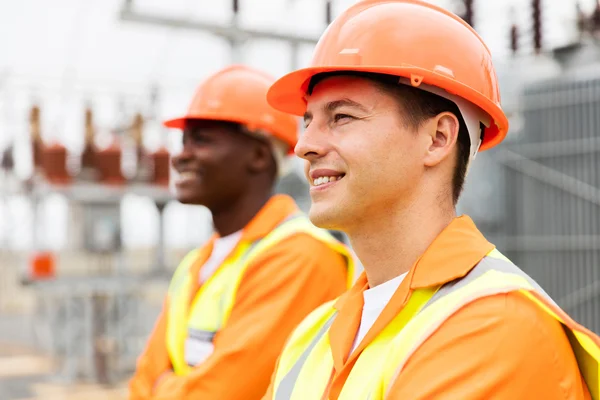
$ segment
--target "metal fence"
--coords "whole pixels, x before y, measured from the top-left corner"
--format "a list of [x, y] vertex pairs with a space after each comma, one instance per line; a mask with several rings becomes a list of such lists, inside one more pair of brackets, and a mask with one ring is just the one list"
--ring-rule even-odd
[[522, 92], [519, 106], [524, 126], [515, 140], [511, 140], [486, 156], [484, 162], [495, 174], [493, 196], [495, 200], [487, 209], [499, 218], [490, 218], [480, 225], [485, 234], [493, 240], [503, 252], [530, 275], [575, 319], [597, 333], [600, 333], [600, 75], [583, 79], [557, 78], [527, 85]]

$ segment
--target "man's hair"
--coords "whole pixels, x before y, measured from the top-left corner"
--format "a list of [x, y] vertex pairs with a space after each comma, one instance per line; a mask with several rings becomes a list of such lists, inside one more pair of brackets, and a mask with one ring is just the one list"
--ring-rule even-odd
[[308, 87], [308, 94], [311, 94], [315, 86], [324, 79], [335, 76], [354, 76], [364, 78], [373, 82], [381, 89], [394, 96], [404, 113], [406, 126], [416, 129], [425, 121], [444, 112], [449, 112], [455, 115], [459, 122], [459, 129], [457, 141], [457, 159], [452, 181], [452, 196], [453, 204], [456, 205], [464, 187], [470, 151], [470, 137], [464, 120], [456, 104], [449, 100], [437, 95], [408, 85], [400, 84], [397, 76], [373, 73], [352, 71], [337, 71], [317, 74], [311, 80]]

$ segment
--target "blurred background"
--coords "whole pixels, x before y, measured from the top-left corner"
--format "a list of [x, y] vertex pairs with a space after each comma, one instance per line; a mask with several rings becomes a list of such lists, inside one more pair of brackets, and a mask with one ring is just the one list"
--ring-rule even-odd
[[[171, 273], [186, 252], [203, 244], [213, 232], [209, 211], [173, 202], [170, 179], [169, 155], [180, 150], [181, 134], [162, 127], [160, 121], [185, 110], [200, 80], [231, 63], [246, 63], [278, 76], [308, 63], [319, 35], [331, 20], [355, 0], [23, 0], [0, 0], [0, 399], [126, 399], [125, 385], [159, 310]], [[477, 155], [458, 211], [471, 215], [488, 238], [543, 286], [568, 313], [595, 332], [600, 334], [600, 2], [596, 0], [431, 0], [463, 17], [481, 34], [492, 51], [511, 128], [505, 143], [494, 150]], [[291, 194], [306, 211], [310, 201], [299, 161], [280, 183], [277, 191]]]

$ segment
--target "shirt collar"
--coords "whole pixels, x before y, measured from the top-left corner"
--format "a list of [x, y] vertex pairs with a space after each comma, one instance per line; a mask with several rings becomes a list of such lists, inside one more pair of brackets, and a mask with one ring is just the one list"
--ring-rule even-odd
[[[409, 285], [411, 290], [421, 288], [438, 286], [464, 276], [488, 253], [494, 249], [494, 245], [487, 241], [483, 235], [477, 228], [471, 218], [467, 216], [462, 216], [454, 219], [434, 240], [409, 271], [401, 286]], [[356, 296], [362, 296], [363, 291], [370, 288], [364, 270], [351, 289], [339, 298], [335, 305], [335, 309], [340, 309], [349, 298]]]

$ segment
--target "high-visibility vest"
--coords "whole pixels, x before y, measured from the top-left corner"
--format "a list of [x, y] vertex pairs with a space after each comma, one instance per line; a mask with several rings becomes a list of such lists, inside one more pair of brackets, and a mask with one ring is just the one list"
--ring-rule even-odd
[[[341, 391], [339, 400], [354, 400], [358, 399], [379, 400], [384, 399], [409, 358], [430, 335], [453, 314], [464, 306], [483, 297], [516, 291], [521, 293], [564, 325], [581, 372], [588, 386], [593, 400], [600, 400], [600, 338], [572, 320], [565, 312], [561, 310], [539, 285], [513, 264], [497, 250], [493, 250], [474, 268], [465, 277], [437, 288], [418, 289], [413, 292], [407, 304], [394, 319], [360, 354]], [[273, 385], [273, 400], [303, 400], [322, 399], [333, 375], [333, 361], [328, 331], [336, 316], [336, 311], [333, 307], [334, 302], [329, 302], [316, 309], [297, 328], [290, 338], [280, 358]]]
[[192, 293], [194, 281], [200, 277], [191, 275], [190, 269], [197, 258], [199, 250], [192, 251], [184, 258], [176, 270], [171, 281], [168, 292], [169, 304], [167, 317], [166, 346], [174, 372], [178, 375], [185, 375], [193, 369], [185, 362], [185, 341], [189, 335], [210, 342], [221, 328], [225, 326], [235, 302], [237, 290], [248, 265], [258, 256], [288, 237], [300, 233], [308, 234], [318, 240], [323, 242], [346, 258], [348, 267], [348, 287], [352, 285], [354, 270], [353, 259], [346, 247], [326, 231], [315, 227], [304, 214], [296, 214], [286, 220], [264, 237], [254, 242], [242, 242], [237, 245], [233, 254], [224, 261], [214, 273], [199, 289], [196, 294]]

